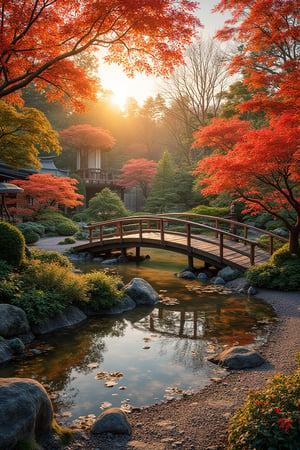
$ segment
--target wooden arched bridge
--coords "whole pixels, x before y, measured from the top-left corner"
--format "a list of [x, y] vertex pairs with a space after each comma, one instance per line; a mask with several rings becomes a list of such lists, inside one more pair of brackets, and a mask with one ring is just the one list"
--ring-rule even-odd
[[[87, 251], [95, 255], [106, 254], [118, 250], [125, 254], [127, 249], [136, 248], [136, 257], [140, 257], [140, 247], [159, 248], [175, 252], [186, 254], [188, 258], [189, 267], [193, 267], [193, 258], [200, 259], [206, 263], [219, 267], [227, 265], [244, 271], [251, 265], [267, 262], [274, 249], [274, 238], [285, 242], [288, 240], [272, 233], [232, 220], [213, 216], [181, 213], [175, 214], [134, 216], [121, 218], [92, 224], [83, 228], [89, 230], [89, 242], [84, 244], [75, 246], [74, 250], [78, 252]], [[248, 236], [256, 235], [267, 236], [267, 243], [262, 243]]]

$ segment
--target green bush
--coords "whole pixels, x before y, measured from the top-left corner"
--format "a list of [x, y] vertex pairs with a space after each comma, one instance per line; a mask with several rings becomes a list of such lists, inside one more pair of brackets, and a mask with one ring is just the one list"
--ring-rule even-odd
[[[281, 248], [281, 247], [285, 245], [285, 242], [281, 241], [280, 239], [274, 238], [273, 239], [273, 246], [275, 250], [277, 250]], [[259, 237], [258, 242], [261, 244], [265, 244], [261, 246], [264, 247], [262, 246], [266, 245], [269, 247], [270, 240], [269, 236], [265, 235]]]
[[285, 245], [271, 255], [270, 262], [251, 267], [247, 270], [246, 275], [247, 281], [251, 284], [255, 286], [288, 291], [293, 290], [300, 290], [300, 257], [295, 254], [292, 254], [288, 249], [288, 245]]
[[10, 304], [22, 308], [25, 312], [30, 325], [40, 325], [48, 319], [63, 311], [66, 306], [62, 300], [60, 292], [49, 292], [24, 285], [23, 284], [21, 293], [17, 293], [10, 298]]
[[12, 225], [7, 222], [0, 222], [0, 259], [1, 259], [14, 266], [19, 266], [25, 259], [25, 240], [23, 235], [21, 231], [16, 227]]
[[88, 291], [90, 298], [88, 305], [93, 311], [97, 312], [110, 307], [120, 301], [125, 291], [118, 289], [117, 284], [121, 281], [120, 277], [107, 274], [103, 272], [99, 272], [95, 271], [84, 275], [86, 281], [88, 286]]
[[71, 272], [69, 268], [60, 266], [55, 263], [44, 263], [41, 265], [39, 261], [35, 261], [33, 260], [27, 267], [23, 277], [24, 282], [28, 285], [47, 292], [56, 293], [60, 295], [61, 301], [66, 307], [69, 304], [81, 302], [87, 300], [87, 284], [83, 276]]
[[90, 199], [88, 208], [84, 212], [87, 216], [89, 220], [97, 222], [104, 221], [121, 217], [124, 217], [128, 215], [128, 212], [118, 194], [114, 192], [107, 188], [105, 188]]
[[28, 245], [36, 243], [40, 238], [40, 235], [32, 230], [25, 230], [21, 233], [23, 233], [25, 240], [26, 244], [28, 244]]
[[50, 211], [45, 212], [38, 217], [38, 223], [44, 226], [47, 233], [56, 233], [62, 235], [72, 235], [79, 230], [78, 224], [75, 223], [71, 220], [66, 217], [61, 213]]
[[230, 423], [228, 438], [231, 450], [264, 449], [283, 449], [296, 450], [299, 448], [300, 432], [300, 413], [299, 409], [300, 387], [300, 371], [299, 368], [294, 374], [285, 376], [281, 374], [275, 375], [263, 390], [249, 393], [245, 405], [237, 410]]
[[198, 205], [197, 207], [193, 208], [189, 211], [190, 213], [207, 215], [216, 216], [220, 217], [228, 215], [230, 211], [230, 206], [226, 207], [215, 207], [204, 205]]
[[68, 237], [63, 240], [58, 242], [58, 245], [63, 245], [72, 244], [76, 243], [76, 239], [75, 239], [71, 237]]
[[41, 224], [34, 222], [24, 222], [16, 226], [23, 232], [29, 230], [33, 231], [39, 235], [42, 236], [45, 232], [45, 227]]
[[36, 250], [32, 250], [31, 255], [32, 258], [46, 263], [54, 263], [62, 267], [66, 267], [67, 268], [72, 269], [72, 264], [67, 257], [58, 252], [54, 251], [50, 251], [40, 250], [34, 249]]
[[71, 236], [75, 234], [75, 233], [79, 231], [79, 227], [77, 223], [73, 222], [69, 219], [66, 219], [65, 221], [58, 224], [57, 223], [56, 229], [59, 235], [64, 236]]
[[0, 260], [0, 282], [3, 278], [4, 280], [13, 270], [13, 266], [8, 264], [7, 262], [1, 259]]

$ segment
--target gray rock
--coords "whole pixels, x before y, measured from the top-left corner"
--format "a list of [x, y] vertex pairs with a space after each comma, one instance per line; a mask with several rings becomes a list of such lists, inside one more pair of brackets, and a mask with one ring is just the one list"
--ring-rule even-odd
[[221, 277], [216, 277], [214, 280], [214, 285], [225, 285], [225, 280]]
[[146, 280], [139, 278], [133, 278], [125, 287], [125, 293], [135, 301], [136, 305], [153, 305], [159, 302], [159, 296], [157, 292], [153, 288]]
[[93, 434], [107, 433], [109, 432], [115, 434], [131, 434], [131, 427], [127, 419], [126, 415], [121, 409], [117, 408], [109, 408], [100, 415], [96, 420], [91, 430]]
[[208, 279], [208, 277], [206, 273], [202, 272], [200, 272], [197, 277], [200, 281], [207, 281]]
[[192, 279], [192, 280], [196, 279], [196, 277], [194, 273], [188, 270], [184, 270], [186, 271], [183, 271], [178, 274], [178, 278], [188, 279]]
[[87, 318], [86, 314], [76, 307], [74, 306], [69, 306], [61, 313], [49, 319], [41, 325], [33, 327], [32, 328], [33, 333], [37, 335], [44, 334], [48, 333], [61, 328], [76, 325], [83, 321]]
[[116, 265], [118, 262], [117, 258], [113, 258], [111, 259], [107, 259], [102, 261], [101, 263], [104, 265]]
[[102, 311], [101, 310], [101, 314], [112, 315], [120, 314], [124, 312], [132, 310], [136, 308], [136, 304], [134, 300], [132, 300], [128, 295], [124, 295], [126, 296], [123, 296], [120, 302], [109, 309]]
[[93, 262], [103, 262], [103, 258], [101, 257], [94, 257], [93, 260]]
[[289, 235], [289, 232], [286, 230], [279, 228], [277, 228], [272, 231], [273, 233], [279, 235], [277, 236], [286, 237]]
[[12, 359], [14, 355], [22, 354], [25, 350], [25, 347], [22, 341], [18, 338], [8, 339], [10, 340], [1, 339], [0, 342], [0, 364], [8, 361]]
[[226, 281], [230, 281], [235, 279], [240, 273], [239, 271], [234, 269], [229, 266], [226, 266], [226, 267], [218, 271], [217, 276], [222, 278]]
[[257, 293], [256, 289], [254, 288], [256, 287], [250, 286], [248, 289], [247, 293], [249, 294], [247, 295], [256, 295]]
[[265, 361], [263, 357], [259, 353], [254, 350], [249, 349], [245, 347], [240, 346], [236, 346], [225, 350], [219, 354], [212, 357], [209, 361], [231, 370], [239, 370], [243, 369], [256, 367], [262, 365]]
[[244, 293], [242, 294], [247, 294], [247, 293], [249, 286], [249, 285], [245, 277], [240, 277], [236, 279], [228, 282], [226, 284], [226, 288], [227, 288], [235, 292]]
[[18, 336], [24, 334], [30, 333], [30, 327], [25, 312], [20, 308], [12, 305], [6, 304], [0, 304], [0, 336], [6, 337]]
[[17, 378], [0, 378], [0, 449], [13, 450], [21, 439], [35, 439], [36, 437], [50, 432], [53, 418], [53, 411], [51, 402], [45, 390], [41, 384], [34, 380]]

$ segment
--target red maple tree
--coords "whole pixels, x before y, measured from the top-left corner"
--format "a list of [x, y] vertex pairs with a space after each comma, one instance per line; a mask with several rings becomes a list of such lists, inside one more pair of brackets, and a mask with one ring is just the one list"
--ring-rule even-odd
[[119, 180], [120, 185], [126, 188], [130, 188], [135, 186], [139, 186], [145, 198], [147, 198], [151, 184], [156, 172], [157, 163], [152, 160], [148, 160], [144, 158], [138, 159], [132, 159], [127, 161], [120, 170], [121, 174]]
[[21, 194], [17, 194], [17, 207], [13, 207], [9, 208], [10, 213], [25, 216], [30, 216], [34, 217], [40, 212], [46, 209], [58, 210], [59, 205], [72, 208], [82, 204], [83, 196], [76, 191], [77, 180], [69, 177], [60, 177], [45, 173], [46, 174], [32, 174], [25, 180], [14, 180], [13, 182], [25, 191]]
[[216, 149], [216, 153], [199, 162], [195, 174], [199, 176], [200, 183], [207, 186], [202, 190], [206, 194], [219, 193], [223, 191], [230, 191], [237, 194], [238, 198], [246, 202], [246, 210], [256, 213], [263, 210], [282, 220], [290, 234], [289, 246], [291, 251], [300, 255], [299, 237], [300, 233], [300, 127], [299, 112], [300, 100], [299, 77], [299, 43], [300, 31], [299, 24], [300, 0], [221, 0], [215, 10], [221, 11], [232, 10], [232, 17], [217, 35], [221, 39], [226, 40], [234, 38], [241, 42], [240, 53], [235, 57], [231, 67], [232, 72], [244, 71], [245, 83], [249, 90], [263, 88], [255, 93], [253, 99], [238, 106], [241, 110], [258, 111], [266, 111], [269, 124], [259, 130], [251, 129], [250, 125], [236, 119], [231, 119], [220, 124], [220, 119], [216, 119], [205, 129], [200, 129], [195, 135], [196, 140], [194, 146], [207, 145]]
[[81, 124], [72, 126], [60, 132], [60, 139], [61, 143], [64, 148], [73, 147], [79, 150], [83, 149], [89, 151], [96, 150], [98, 149], [105, 152], [110, 151], [115, 144], [116, 140], [110, 133], [108, 130], [105, 130], [100, 127], [94, 127], [88, 124]]
[[121, 64], [130, 76], [136, 71], [157, 74], [166, 74], [177, 64], [183, 61], [182, 52], [194, 37], [200, 22], [195, 16], [197, 2], [189, 0], [139, 0], [138, 4], [132, 0], [46, 0], [33, 0], [25, 1], [7, 0], [0, 3], [0, 98], [5, 97], [9, 100], [20, 104], [20, 90], [34, 81], [38, 90], [48, 88], [46, 92], [49, 100], [69, 100], [74, 107], [80, 110], [87, 98], [94, 98], [99, 87], [96, 78], [83, 69], [82, 62], [77, 56], [81, 54], [92, 55], [101, 48], [108, 49], [104, 60]]

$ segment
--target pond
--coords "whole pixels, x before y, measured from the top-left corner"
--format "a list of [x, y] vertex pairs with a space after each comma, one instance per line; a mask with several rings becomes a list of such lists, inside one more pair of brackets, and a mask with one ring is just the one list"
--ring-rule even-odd
[[[65, 425], [72, 423], [86, 423], [109, 406], [122, 407], [126, 412], [135, 407], [153, 404], [179, 397], [183, 394], [201, 390], [207, 383], [216, 382], [225, 372], [206, 360], [217, 349], [236, 344], [252, 346], [265, 339], [267, 324], [274, 319], [272, 309], [260, 300], [231, 294], [221, 289], [195, 281], [179, 279], [173, 275], [186, 266], [186, 258], [178, 254], [151, 249], [143, 250], [151, 257], [140, 263], [126, 263], [107, 270], [112, 273], [119, 273], [126, 283], [134, 277], [144, 277], [160, 294], [163, 300], [153, 308], [141, 307], [117, 317], [90, 319], [76, 328], [63, 330], [36, 340], [27, 346], [26, 356], [1, 368], [0, 377], [28, 377], [36, 379], [44, 385], [52, 399], [58, 422]], [[82, 271], [103, 270], [102, 264], [76, 264]]]

